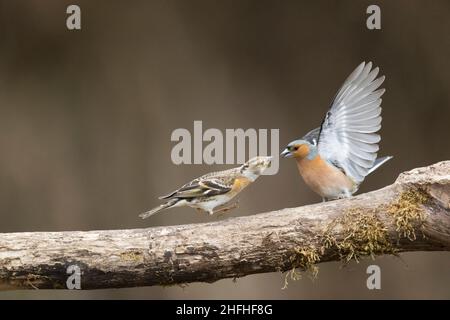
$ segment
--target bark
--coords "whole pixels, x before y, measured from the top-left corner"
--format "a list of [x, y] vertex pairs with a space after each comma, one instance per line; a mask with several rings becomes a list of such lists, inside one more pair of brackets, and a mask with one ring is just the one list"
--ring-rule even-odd
[[358, 259], [364, 256], [383, 254], [395, 254], [406, 251], [450, 251], [450, 161], [444, 161], [428, 167], [420, 168], [401, 174], [395, 183], [382, 189], [346, 199], [235, 218], [209, 223], [128, 230], [6, 233], [0, 234], [0, 290], [11, 289], [66, 288], [68, 266], [75, 265], [81, 269], [81, 289], [92, 289], [181, 284], [193, 282], [212, 282], [226, 278], [236, 278], [251, 274], [290, 270], [294, 268], [313, 269], [315, 264], [328, 261]]

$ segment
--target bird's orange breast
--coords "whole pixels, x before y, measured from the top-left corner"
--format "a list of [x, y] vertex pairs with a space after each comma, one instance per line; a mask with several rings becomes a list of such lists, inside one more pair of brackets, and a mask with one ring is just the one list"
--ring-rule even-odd
[[233, 185], [232, 190], [233, 193], [238, 193], [243, 189], [250, 184], [250, 180], [245, 178], [236, 178]]
[[340, 170], [327, 162], [318, 155], [310, 161], [308, 158], [297, 159], [297, 165], [300, 173], [305, 182], [313, 191], [326, 198], [336, 198], [347, 192], [353, 193], [355, 189], [355, 183]]

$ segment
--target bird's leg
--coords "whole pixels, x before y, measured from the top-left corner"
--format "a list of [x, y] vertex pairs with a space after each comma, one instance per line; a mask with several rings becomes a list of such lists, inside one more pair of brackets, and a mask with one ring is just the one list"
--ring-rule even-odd
[[326, 202], [327, 201], [325, 197], [322, 197], [322, 202]]
[[205, 210], [204, 210], [200, 208], [195, 208], [197, 212], [201, 214], [205, 213]]
[[217, 210], [212, 213], [220, 213], [220, 215], [224, 214], [226, 212], [234, 209], [238, 207], [239, 200], [238, 202], [237, 200], [235, 203], [227, 207], [224, 207]]

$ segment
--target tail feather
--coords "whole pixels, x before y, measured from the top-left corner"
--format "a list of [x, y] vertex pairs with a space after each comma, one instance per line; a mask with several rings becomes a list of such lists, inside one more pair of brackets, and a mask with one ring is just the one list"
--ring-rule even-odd
[[393, 158], [393, 156], [384, 156], [386, 157], [377, 158], [374, 163], [373, 167], [368, 171], [368, 174], [372, 173], [374, 171], [380, 167], [382, 165], [389, 160]]
[[179, 200], [180, 199], [171, 199], [173, 200], [164, 203], [156, 207], [149, 211], [139, 214], [139, 218], [140, 217], [143, 219], [149, 218], [151, 216], [161, 211], [169, 208], [175, 205]]

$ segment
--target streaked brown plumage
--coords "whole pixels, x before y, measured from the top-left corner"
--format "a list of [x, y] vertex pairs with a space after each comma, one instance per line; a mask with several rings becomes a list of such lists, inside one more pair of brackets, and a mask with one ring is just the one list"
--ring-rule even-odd
[[193, 180], [167, 195], [159, 198], [166, 201], [157, 207], [140, 215], [144, 219], [149, 217], [161, 211], [172, 207], [189, 206], [212, 214], [219, 211], [227, 210], [229, 208], [223, 208], [219, 210], [215, 211], [216, 208], [225, 205], [245, 188], [259, 177], [271, 164], [271, 157], [256, 157], [251, 159], [240, 167], [222, 171], [209, 173]]

